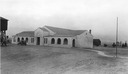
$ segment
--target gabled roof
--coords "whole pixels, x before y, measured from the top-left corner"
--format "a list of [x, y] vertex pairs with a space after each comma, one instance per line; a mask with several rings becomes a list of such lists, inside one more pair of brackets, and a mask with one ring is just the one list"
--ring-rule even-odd
[[40, 28], [41, 30], [49, 32], [48, 31], [48, 30], [44, 28]]
[[0, 21], [1, 19], [4, 20], [9, 20], [7, 19], [6, 19], [0, 16]]
[[15, 35], [15, 36], [28, 37], [34, 37], [34, 31], [24, 31], [22, 32], [21, 32]]
[[56, 33], [55, 34], [50, 36], [74, 36], [79, 35], [86, 31], [87, 30], [73, 30], [61, 28], [54, 27], [48, 26], [44, 26], [46, 27], [52, 31]]

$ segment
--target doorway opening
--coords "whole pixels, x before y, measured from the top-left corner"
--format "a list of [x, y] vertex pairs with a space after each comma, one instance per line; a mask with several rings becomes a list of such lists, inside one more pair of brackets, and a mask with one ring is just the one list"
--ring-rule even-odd
[[75, 39], [73, 39], [72, 43], [72, 47], [75, 47]]
[[40, 37], [37, 37], [37, 45], [40, 45]]

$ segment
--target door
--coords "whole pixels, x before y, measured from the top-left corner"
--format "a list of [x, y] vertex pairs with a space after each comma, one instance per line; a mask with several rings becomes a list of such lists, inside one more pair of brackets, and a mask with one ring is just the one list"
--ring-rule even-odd
[[37, 37], [37, 45], [40, 45], [40, 37]]
[[75, 47], [75, 39], [73, 39], [72, 43], [72, 47]]

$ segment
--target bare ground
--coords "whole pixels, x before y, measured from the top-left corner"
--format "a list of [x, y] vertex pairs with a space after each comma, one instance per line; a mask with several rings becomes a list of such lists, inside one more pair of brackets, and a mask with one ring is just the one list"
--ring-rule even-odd
[[112, 47], [94, 47], [94, 50], [97, 50], [102, 51], [107, 54], [110, 55], [116, 55], [117, 52], [117, 55], [121, 56], [128, 57], [128, 48], [123, 48], [119, 47], [118, 46], [117, 51], [116, 53], [116, 48]]
[[[34, 46], [22, 46], [14, 45], [10, 45], [7, 47], [2, 47], [1, 50], [1, 73], [4, 74], [128, 74], [128, 59], [117, 58], [111, 57], [105, 57], [97, 54], [96, 52], [90, 51], [88, 49], [80, 48], [58, 48], [52, 47]], [[94, 49], [89, 49], [92, 50], [96, 50]]]

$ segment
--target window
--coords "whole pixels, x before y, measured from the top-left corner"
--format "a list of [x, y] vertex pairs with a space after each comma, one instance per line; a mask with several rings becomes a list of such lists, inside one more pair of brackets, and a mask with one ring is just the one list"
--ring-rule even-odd
[[61, 39], [59, 38], [58, 37], [57, 44], [61, 44]]
[[18, 36], [17, 41], [18, 42], [20, 42], [20, 38]]
[[63, 44], [66, 45], [68, 44], [68, 40], [69, 39], [65, 38]]
[[51, 44], [55, 44], [55, 39], [53, 37], [51, 40]]
[[31, 38], [31, 43], [34, 43], [34, 38]]
[[47, 38], [44, 38], [44, 44], [47, 44]]

